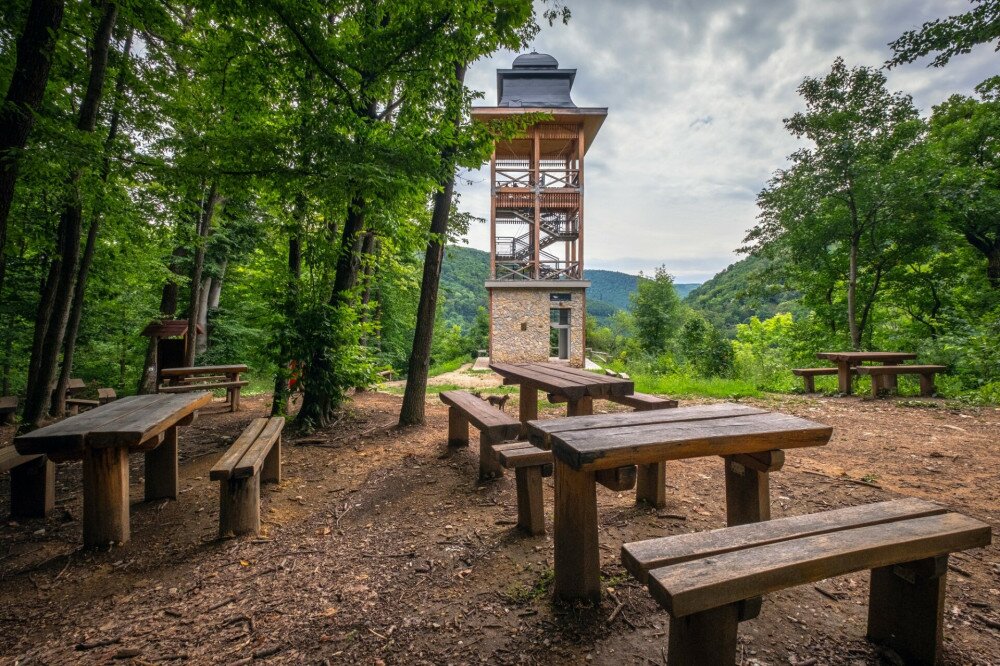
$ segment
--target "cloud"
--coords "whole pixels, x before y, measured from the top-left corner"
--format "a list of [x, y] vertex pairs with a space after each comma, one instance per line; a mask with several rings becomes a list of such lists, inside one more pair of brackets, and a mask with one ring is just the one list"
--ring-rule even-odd
[[[798, 145], [781, 123], [802, 106], [795, 90], [805, 76], [822, 76], [839, 55], [850, 65], [880, 66], [889, 56], [888, 42], [925, 21], [969, 10], [967, 0], [841, 0], [835, 3], [786, 0], [685, 0], [610, 2], [602, 0], [572, 0], [570, 24], [543, 28], [532, 47], [556, 57], [562, 67], [578, 69], [573, 97], [578, 106], [608, 106], [609, 116], [587, 156], [586, 265], [637, 272], [664, 264], [681, 282], [706, 279], [739, 257], [733, 253], [756, 218], [756, 194]], [[995, 53], [987, 46], [955, 59], [944, 69], [928, 69], [921, 62], [889, 71], [889, 89], [907, 91], [925, 113], [952, 93], [970, 94], [977, 83], [997, 72]], [[505, 52], [471, 66], [467, 84], [485, 93], [484, 105], [496, 103], [496, 68], [508, 68], [515, 54]], [[472, 182], [459, 185], [463, 208], [485, 219], [489, 214], [488, 168], [462, 174]], [[470, 245], [488, 250], [488, 226], [480, 223], [470, 231]]]

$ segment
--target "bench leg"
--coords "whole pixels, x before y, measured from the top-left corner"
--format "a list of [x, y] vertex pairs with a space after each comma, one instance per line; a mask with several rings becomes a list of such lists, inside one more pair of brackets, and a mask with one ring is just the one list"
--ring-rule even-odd
[[894, 394], [898, 392], [898, 377], [895, 375], [884, 375], [882, 384], [883, 388], [887, 393]]
[[265, 459], [261, 471], [261, 482], [266, 482], [281, 483], [281, 455], [282, 439], [280, 433]]
[[123, 447], [107, 448], [85, 447], [83, 463], [83, 539], [85, 547], [105, 547], [112, 542], [125, 544], [130, 537], [129, 512], [129, 484], [128, 449]]
[[10, 483], [11, 501], [10, 514], [12, 518], [45, 518], [54, 510], [55, 464], [45, 456], [41, 456], [10, 469]]
[[220, 480], [220, 497], [219, 536], [254, 534], [259, 533], [260, 521], [259, 501], [260, 475], [236, 479]]
[[179, 494], [178, 461], [178, 434], [177, 427], [171, 427], [165, 433], [163, 442], [157, 447], [145, 453], [145, 500], [149, 501], [166, 498], [176, 500]]
[[724, 460], [725, 466], [727, 525], [732, 526], [770, 520], [769, 483], [768, 473], [757, 471], [726, 456]]
[[448, 418], [448, 447], [467, 447], [469, 444], [469, 422], [465, 415], [459, 410], [454, 407], [449, 407]]
[[532, 466], [530, 467], [520, 467], [515, 470], [518, 508], [518, 528], [533, 536], [545, 534], [543, 502], [542, 471], [540, 466]]
[[556, 458], [555, 463], [554, 486], [554, 567], [555, 573], [554, 592], [555, 598], [567, 600], [587, 599], [596, 603], [600, 601], [601, 591], [595, 473], [578, 471]]
[[867, 637], [872, 641], [891, 648], [908, 664], [932, 665], [940, 661], [943, 639], [943, 617], [948, 555], [903, 564], [872, 569], [871, 576]]
[[655, 508], [663, 508], [666, 504], [666, 495], [665, 480], [666, 462], [639, 465], [637, 471], [636, 498], [637, 503], [644, 502]]
[[586, 396], [576, 400], [567, 400], [567, 416], [574, 416], [593, 415], [593, 397]]
[[803, 375], [805, 391], [808, 394], [815, 393], [815, 381], [813, 375]]
[[920, 395], [926, 397], [933, 396], [935, 392], [934, 375], [933, 373], [920, 374]]
[[667, 661], [668, 666], [732, 666], [736, 660], [739, 605], [735, 603], [678, 618], [671, 617], [669, 627]]
[[531, 420], [538, 419], [538, 389], [536, 387], [522, 383], [519, 388], [519, 419], [521, 423], [520, 439], [527, 439], [527, 430], [526, 423]]
[[480, 453], [479, 476], [480, 480], [485, 480], [493, 478], [499, 478], [503, 476], [504, 469], [497, 459], [492, 445], [499, 442], [493, 441], [492, 437], [485, 432], [480, 432]]
[[230, 412], [238, 412], [240, 407], [240, 393], [241, 387], [232, 387], [232, 392], [230, 400]]

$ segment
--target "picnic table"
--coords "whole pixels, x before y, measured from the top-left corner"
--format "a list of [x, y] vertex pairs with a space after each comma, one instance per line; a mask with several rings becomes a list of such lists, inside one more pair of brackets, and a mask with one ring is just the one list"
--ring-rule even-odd
[[597, 374], [562, 364], [550, 363], [523, 363], [519, 364], [491, 363], [489, 368], [503, 377], [504, 385], [519, 385], [520, 392], [519, 409], [519, 419], [523, 425], [538, 417], [538, 390], [563, 396], [567, 399], [567, 417], [593, 414], [593, 399], [634, 394], [634, 386], [631, 380]]
[[159, 394], [126, 397], [15, 438], [15, 448], [23, 455], [44, 454], [54, 461], [83, 460], [83, 537], [85, 547], [105, 546], [110, 542], [126, 543], [129, 539], [129, 476], [128, 457], [131, 452], [145, 452], [145, 497], [147, 501], [165, 498], [176, 499], [178, 495], [178, 427], [190, 424], [197, 417], [197, 410], [212, 401], [211, 392], [179, 395]]
[[708, 456], [723, 456], [726, 464], [727, 523], [733, 525], [766, 520], [770, 517], [768, 473], [782, 467], [784, 449], [825, 445], [833, 432], [831, 427], [788, 415], [747, 406], [727, 403], [672, 409], [529, 421], [530, 442], [553, 451], [555, 488], [554, 543], [555, 593], [560, 599], [600, 598], [600, 566], [596, 496], [596, 486], [600, 473], [636, 465], [654, 466], [672, 460]]
[[241, 388], [249, 383], [245, 380], [240, 380], [240, 374], [248, 372], [248, 367], [244, 364], [199, 366], [168, 368], [163, 369], [159, 372], [163, 383], [157, 388], [159, 393], [181, 393], [217, 389], [225, 389], [227, 394], [227, 401], [231, 412], [239, 411]]
[[[851, 376], [853, 367], [860, 365], [865, 362], [876, 362], [886, 365], [890, 365], [917, 358], [917, 354], [906, 352], [883, 352], [861, 351], [859, 352], [825, 352], [817, 353], [817, 358], [829, 360], [835, 363], [838, 369], [838, 375], [839, 391], [844, 394], [852, 394]], [[887, 383], [883, 388], [890, 389], [895, 389], [896, 377], [892, 376], [884, 379]]]

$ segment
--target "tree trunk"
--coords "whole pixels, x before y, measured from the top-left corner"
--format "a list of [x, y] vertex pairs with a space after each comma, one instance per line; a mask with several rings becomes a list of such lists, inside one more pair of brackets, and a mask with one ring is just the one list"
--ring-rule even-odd
[[199, 293], [200, 297], [197, 312], [197, 325], [205, 332], [198, 336], [195, 351], [197, 356], [203, 353], [208, 349], [208, 316], [207, 318], [209, 293], [214, 283], [214, 278], [210, 276], [203, 278]]
[[196, 248], [190, 284], [190, 292], [188, 312], [188, 327], [187, 344], [185, 350], [185, 366], [194, 366], [198, 342], [197, 324], [201, 302], [202, 281], [205, 253], [205, 242], [218, 198], [217, 187], [217, 182], [213, 180], [199, 216], [197, 229], [198, 243]]
[[34, 122], [34, 115], [42, 102], [64, 11], [64, 0], [32, 0], [24, 29], [17, 41], [14, 67], [4, 103], [0, 108], [0, 295], [2, 295], [6, 268], [5, 251], [8, 221], [18, 173], [19, 153], [25, 146]]
[[296, 211], [295, 215], [296, 225], [289, 238], [288, 249], [288, 270], [284, 309], [284, 326], [279, 335], [278, 369], [275, 376], [275, 384], [271, 409], [271, 416], [283, 416], [287, 413], [290, 394], [290, 382], [292, 347], [287, 330], [297, 315], [298, 305], [299, 282], [301, 275], [301, 233], [307, 212], [305, 195], [300, 193], [295, 202]]
[[852, 348], [856, 351], [861, 349], [861, 332], [856, 318], [857, 312], [857, 289], [858, 267], [858, 256], [860, 239], [856, 236], [852, 236], [851, 240], [849, 266], [847, 303], [848, 307], [848, 322]]
[[[399, 420], [400, 426], [424, 423], [426, 392], [439, 287], [454, 187], [454, 147], [446, 147], [442, 153], [442, 163], [448, 170], [448, 174], [435, 196], [430, 228], [430, 237], [426, 251], [420, 297], [417, 313], [415, 333], [408, 364], [407, 378]], [[464, 84], [466, 65], [458, 65], [456, 69], [456, 82], [460, 89]], [[453, 119], [456, 129], [461, 125], [461, 105], [456, 105]]]
[[[37, 426], [50, 405], [56, 369], [67, 325], [76, 276], [82, 226], [82, 202], [79, 190], [82, 168], [77, 167], [70, 176], [70, 198], [60, 217], [59, 247], [59, 269], [54, 288], [51, 316], [46, 329], [36, 376], [28, 378], [23, 424], [28, 428]], [[77, 128], [80, 132], [94, 133], [106, 75], [111, 35], [117, 17], [118, 9], [115, 3], [107, 2], [102, 5], [102, 16], [92, 43], [90, 76], [78, 119]]]
[[[88, 234], [76, 281], [73, 300], [64, 342], [63, 359], [55, 392], [56, 396], [63, 396], [72, 373], [76, 342], [82, 315], [89, 272], [96, 249], [96, 243], [102, 215], [99, 211], [94, 213], [89, 227]], [[101, 174], [102, 182], [107, 183], [111, 172], [110, 152], [117, 136], [120, 122], [120, 114], [126, 79], [126, 67], [132, 43], [133, 32], [129, 29], [122, 52], [122, 58], [116, 78], [114, 106], [109, 125], [109, 131], [104, 143], [105, 154]], [[54, 403], [53, 416], [62, 416], [64, 406], [61, 400]]]

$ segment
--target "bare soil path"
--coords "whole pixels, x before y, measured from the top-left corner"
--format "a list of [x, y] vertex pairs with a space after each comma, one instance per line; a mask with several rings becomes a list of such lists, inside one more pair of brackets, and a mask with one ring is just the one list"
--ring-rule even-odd
[[[0, 664], [122, 663], [188, 663], [527, 664], [539, 663], [663, 664], [668, 617], [621, 568], [617, 555], [621, 542], [724, 525], [722, 460], [704, 459], [668, 464], [669, 507], [658, 511], [634, 506], [633, 494], [598, 490], [602, 567], [608, 592], [599, 607], [553, 605], [548, 593], [552, 552], [551, 537], [526, 538], [513, 530], [516, 508], [513, 478], [477, 485], [477, 450], [446, 450], [446, 411], [435, 398], [428, 404], [428, 426], [395, 429], [398, 396], [369, 392], [355, 397], [336, 427], [306, 437], [285, 439], [283, 484], [262, 490], [263, 538], [217, 540], [218, 485], [208, 480], [208, 469], [251, 418], [266, 414], [267, 397], [247, 399], [238, 415], [213, 408], [182, 433], [181, 500], [144, 504], [141, 485], [133, 484], [132, 543], [100, 552], [81, 552], [79, 463], [58, 466], [58, 515], [50, 521], [0, 522]], [[934, 401], [921, 408], [894, 401], [781, 396], [753, 403], [835, 425], [835, 437], [827, 448], [789, 451], [785, 469], [772, 477], [773, 515], [793, 515], [909, 495], [936, 500], [997, 526], [1000, 522], [1000, 409], [951, 409]], [[884, 660], [864, 638], [868, 575], [851, 575], [769, 596], [759, 619], [741, 625], [742, 664], [879, 664]], [[1000, 546], [955, 556], [948, 582], [945, 664], [1000, 664]], [[8, 514], [8, 474], [0, 476], [0, 515]], [[545, 487], [548, 527], [551, 532], [551, 479]], [[141, 479], [141, 456], [133, 456], [133, 479]], [[0, 445], [9, 444], [12, 428], [2, 428]]]

